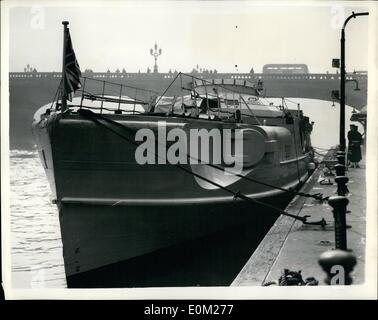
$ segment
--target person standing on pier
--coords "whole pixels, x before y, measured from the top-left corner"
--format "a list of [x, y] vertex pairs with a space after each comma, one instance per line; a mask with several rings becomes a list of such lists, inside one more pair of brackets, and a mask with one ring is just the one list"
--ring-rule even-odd
[[349, 160], [351, 163], [351, 167], [358, 168], [359, 168], [359, 162], [362, 158], [361, 150], [362, 136], [358, 131], [358, 127], [355, 125], [350, 125], [350, 130], [348, 133], [348, 139], [349, 143], [348, 148], [348, 156]]

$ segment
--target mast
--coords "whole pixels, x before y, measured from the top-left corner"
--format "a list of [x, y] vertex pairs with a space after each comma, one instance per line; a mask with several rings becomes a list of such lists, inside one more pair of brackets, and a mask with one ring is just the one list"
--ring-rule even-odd
[[63, 36], [63, 53], [62, 72], [62, 99], [61, 97], [62, 105], [62, 112], [64, 112], [67, 108], [67, 104], [66, 85], [66, 72], [65, 74], [66, 62], [65, 56], [66, 54], [67, 36], [67, 32], [68, 28], [67, 27], [69, 23], [68, 21], [63, 21], [62, 24], [64, 25]]

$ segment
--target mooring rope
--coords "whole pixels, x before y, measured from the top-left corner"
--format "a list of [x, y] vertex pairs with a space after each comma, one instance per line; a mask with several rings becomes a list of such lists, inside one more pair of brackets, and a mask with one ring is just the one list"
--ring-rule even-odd
[[162, 95], [161, 94], [155, 103], [155, 107], [157, 104], [161, 99], [164, 95], [166, 93], [176, 80], [181, 74], [181, 73], [182, 72], [178, 73], [170, 84], [165, 90]]
[[[233, 195], [234, 199], [238, 198], [273, 210], [282, 215], [288, 216], [301, 221], [305, 224], [312, 224], [321, 225], [323, 228], [326, 224], [326, 222], [323, 218], [320, 222], [307, 222], [307, 218], [310, 216], [297, 216], [289, 213], [285, 211], [271, 205], [251, 198], [243, 194], [239, 191], [234, 191], [211, 180], [205, 177], [190, 170], [179, 164], [171, 164], [174, 166], [213, 185], [220, 189], [225, 191]], [[78, 113], [84, 117], [89, 119], [95, 123], [107, 129], [128, 142], [136, 146], [139, 146], [139, 144], [127, 137], [113, 129], [105, 125], [99, 121], [99, 119], [112, 124], [119, 126], [124, 129], [131, 130], [134, 134], [134, 131], [112, 120], [108, 119], [89, 110], [83, 109], [79, 109]], [[160, 156], [155, 152], [147, 151], [158, 157]]]

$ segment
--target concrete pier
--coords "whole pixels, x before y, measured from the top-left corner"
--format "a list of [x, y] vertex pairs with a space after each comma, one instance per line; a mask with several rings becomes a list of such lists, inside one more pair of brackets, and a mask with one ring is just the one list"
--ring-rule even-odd
[[[230, 286], [260, 286], [270, 282], [277, 282], [285, 268], [295, 272], [300, 270], [304, 280], [309, 277], [314, 277], [319, 281], [319, 285], [325, 285], [324, 279], [326, 275], [318, 263], [319, 256], [324, 252], [335, 248], [334, 220], [331, 207], [326, 200], [322, 203], [314, 199], [296, 196], [285, 210], [289, 213], [300, 216], [309, 215], [308, 221], [318, 221], [324, 218], [328, 224], [323, 228], [318, 225], [305, 225], [300, 221], [284, 216], [280, 216], [265, 237], [233, 282]], [[347, 235], [348, 247], [357, 259], [357, 263], [352, 274], [353, 284], [362, 284], [364, 280], [365, 254], [366, 220], [366, 194], [365, 157], [360, 163], [360, 168], [350, 168], [346, 173], [349, 179], [348, 188], [350, 192], [347, 196], [349, 203], [347, 208], [350, 212], [346, 214], [347, 225], [351, 227], [347, 229]], [[311, 194], [321, 192], [324, 197], [336, 195], [337, 185], [333, 177], [324, 177], [324, 163], [320, 165], [303, 187], [301, 191]], [[323, 185], [319, 182], [325, 178], [329, 178], [333, 185]]]

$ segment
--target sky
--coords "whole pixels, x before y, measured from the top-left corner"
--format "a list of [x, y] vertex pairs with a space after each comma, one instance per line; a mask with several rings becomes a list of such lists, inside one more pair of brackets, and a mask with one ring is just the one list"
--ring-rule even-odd
[[[125, 68], [127, 72], [145, 72], [148, 67], [153, 69], [154, 59], [149, 52], [156, 42], [163, 53], [158, 58], [159, 72], [166, 72], [170, 69], [189, 73], [198, 63], [200, 68], [215, 69], [219, 72], [248, 72], [251, 68], [260, 73], [264, 64], [273, 63], [304, 63], [308, 65], [310, 72], [335, 72], [331, 65], [332, 58], [340, 58], [340, 25], [352, 11], [358, 12], [369, 11], [363, 3], [340, 3], [328, 1], [299, 6], [293, 3], [286, 5], [268, 4], [252, 1], [141, 1], [137, 2], [129, 1], [104, 2], [100, 1], [65, 2], [49, 1], [30, 2], [18, 5], [16, 1], [12, 2], [9, 17], [9, 70], [14, 72], [23, 71], [27, 63], [39, 71], [61, 71], [63, 27], [61, 21], [68, 20], [73, 44], [77, 59], [82, 70], [89, 68], [95, 71], [105, 71]], [[347, 71], [360, 70], [368, 70], [368, 39], [369, 17], [365, 16], [350, 20], [346, 29], [346, 63]]]

